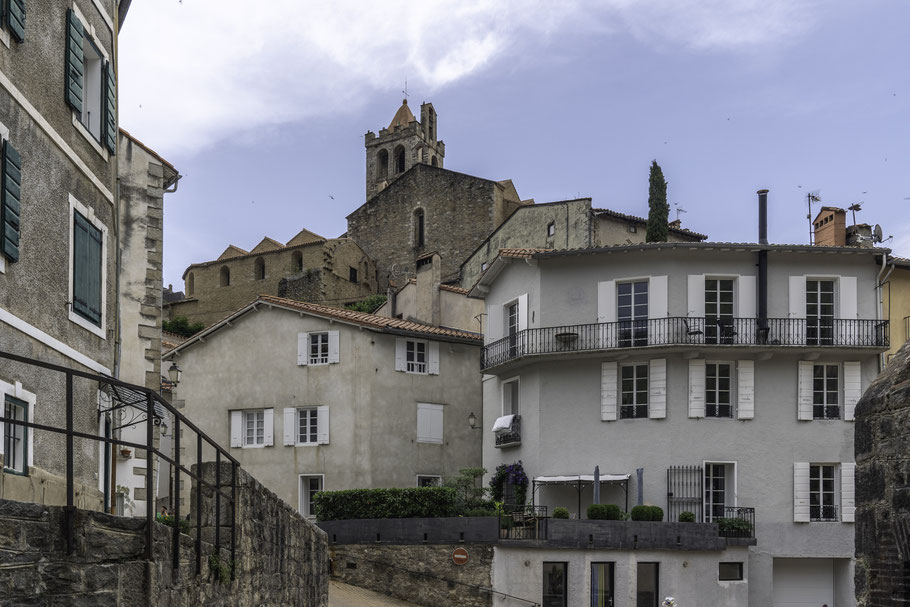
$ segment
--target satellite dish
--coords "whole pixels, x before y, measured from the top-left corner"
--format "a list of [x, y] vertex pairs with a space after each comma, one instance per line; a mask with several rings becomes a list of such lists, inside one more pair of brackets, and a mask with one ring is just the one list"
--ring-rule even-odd
[[876, 224], [873, 229], [873, 243], [881, 243], [883, 240], [883, 234], [881, 226], [878, 224]]

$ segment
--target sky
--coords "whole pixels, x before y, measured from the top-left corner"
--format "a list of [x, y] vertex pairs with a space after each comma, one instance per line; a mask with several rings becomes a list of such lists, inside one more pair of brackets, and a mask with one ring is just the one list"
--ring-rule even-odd
[[756, 189], [769, 188], [769, 241], [780, 243], [808, 243], [807, 192], [819, 192], [824, 204], [843, 207], [863, 202], [856, 221], [882, 225], [887, 247], [910, 258], [910, 35], [910, 3], [903, 0], [614, 0], [590, 1], [476, 0], [407, 2], [268, 0], [134, 0], [119, 38], [119, 124], [176, 166], [184, 178], [165, 199], [164, 283], [183, 289], [182, 273], [192, 263], [215, 259], [231, 243], [249, 251], [266, 235], [285, 243], [303, 227], [330, 238], [346, 232], [346, 216], [365, 201], [365, 133], [386, 127], [401, 103], [406, 81], [409, 105], [418, 116], [421, 101], [431, 101], [438, 112], [438, 135], [446, 144], [445, 168], [493, 180], [512, 179], [522, 198], [543, 202], [590, 196], [595, 206], [646, 217], [649, 163], [657, 159], [667, 180], [671, 217], [716, 241], [756, 241]]

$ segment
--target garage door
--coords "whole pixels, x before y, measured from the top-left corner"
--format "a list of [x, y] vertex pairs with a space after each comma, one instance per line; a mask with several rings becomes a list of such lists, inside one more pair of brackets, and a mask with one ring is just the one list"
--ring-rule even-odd
[[783, 559], [775, 558], [773, 568], [773, 607], [834, 607], [834, 564], [832, 559]]

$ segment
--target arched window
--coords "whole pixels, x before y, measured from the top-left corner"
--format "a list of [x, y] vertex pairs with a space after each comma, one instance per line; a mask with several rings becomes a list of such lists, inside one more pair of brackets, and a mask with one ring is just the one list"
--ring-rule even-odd
[[377, 180], [382, 180], [388, 178], [389, 162], [389, 156], [388, 151], [383, 149], [378, 152], [377, 159], [377, 174], [376, 176]]
[[187, 296], [194, 294], [194, 273], [190, 272], [187, 278], [186, 283]]
[[299, 251], [294, 251], [292, 255], [292, 272], [298, 273], [303, 271], [303, 264], [302, 253]]
[[438, 166], [436, 157], [434, 154], [431, 159], [431, 165], [435, 167]]
[[230, 281], [230, 269], [226, 266], [222, 266], [220, 270], [220, 286], [225, 287], [230, 286], [231, 282]]
[[425, 243], [425, 217], [423, 209], [418, 209], [414, 215], [414, 242], [416, 247], [422, 247]]
[[396, 175], [405, 172], [406, 159], [405, 150], [403, 146], [398, 146], [395, 151], [395, 167]]
[[255, 260], [254, 267], [254, 280], [263, 280], [265, 277], [265, 264], [263, 259], [260, 257]]

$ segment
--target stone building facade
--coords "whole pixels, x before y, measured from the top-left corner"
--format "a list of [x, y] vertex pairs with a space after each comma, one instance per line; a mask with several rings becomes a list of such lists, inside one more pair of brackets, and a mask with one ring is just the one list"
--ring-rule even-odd
[[249, 252], [231, 244], [217, 260], [190, 265], [184, 273], [186, 299], [164, 304], [166, 318], [186, 317], [191, 321], [211, 325], [251, 302], [261, 295], [274, 295], [340, 307], [360, 300], [377, 291], [375, 265], [356, 242], [349, 238], [327, 239], [304, 229], [284, 245], [267, 237]]

